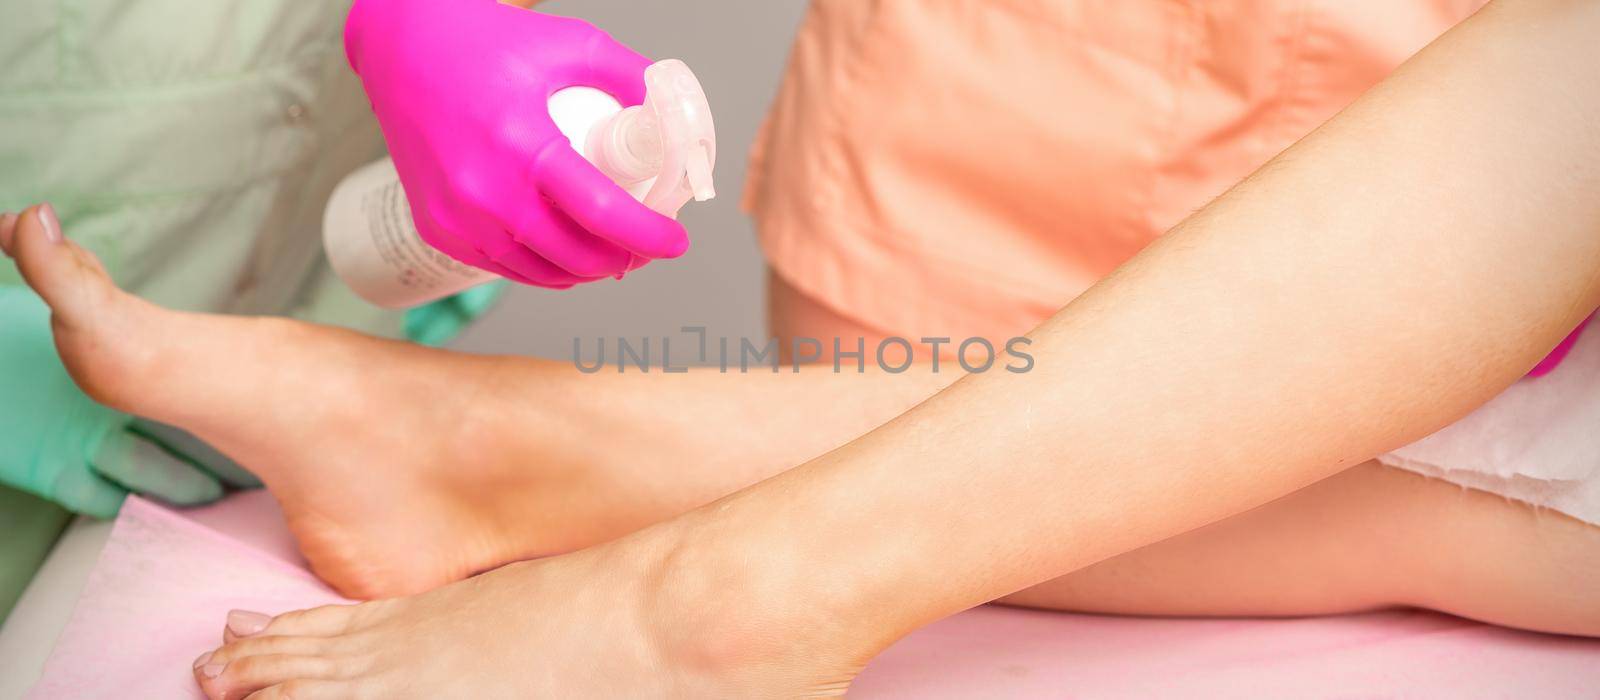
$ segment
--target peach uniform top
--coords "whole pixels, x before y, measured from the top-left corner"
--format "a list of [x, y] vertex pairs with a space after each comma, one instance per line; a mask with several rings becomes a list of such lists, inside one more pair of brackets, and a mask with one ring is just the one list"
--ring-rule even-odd
[[799, 35], [780, 94], [755, 149], [746, 199], [770, 265], [791, 285], [834, 311], [889, 334], [1006, 337], [1029, 330], [1169, 228], [1326, 120], [1434, 38], [1484, 4], [1477, 0], [814, 0]]

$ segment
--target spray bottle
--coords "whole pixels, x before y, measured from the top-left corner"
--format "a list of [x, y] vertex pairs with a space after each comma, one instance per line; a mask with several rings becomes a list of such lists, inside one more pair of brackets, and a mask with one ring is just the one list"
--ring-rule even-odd
[[[682, 61], [668, 60], [651, 65], [645, 72], [647, 94], [645, 104], [625, 109], [606, 92], [586, 87], [567, 88], [552, 95], [548, 109], [558, 128], [590, 163], [651, 209], [674, 219], [688, 200], [706, 201], [715, 196], [712, 178], [716, 144], [714, 125], [702, 86]], [[341, 279], [363, 298], [385, 308], [408, 308], [434, 301], [498, 278], [495, 274], [460, 263], [425, 243], [418, 232], [392, 160], [384, 159], [357, 170], [338, 185], [329, 201], [324, 218], [324, 244], [331, 266]]]

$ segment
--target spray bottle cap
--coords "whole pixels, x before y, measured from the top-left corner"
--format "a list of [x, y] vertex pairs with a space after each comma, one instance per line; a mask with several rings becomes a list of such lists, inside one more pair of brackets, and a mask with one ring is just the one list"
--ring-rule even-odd
[[625, 187], [655, 178], [643, 200], [645, 205], [662, 214], [674, 217], [689, 200], [706, 201], [716, 196], [712, 176], [716, 155], [715, 128], [708, 102], [701, 85], [687, 65], [678, 60], [665, 60], [652, 65], [645, 70], [646, 96], [644, 104], [625, 109], [590, 131], [584, 152], [596, 166]]

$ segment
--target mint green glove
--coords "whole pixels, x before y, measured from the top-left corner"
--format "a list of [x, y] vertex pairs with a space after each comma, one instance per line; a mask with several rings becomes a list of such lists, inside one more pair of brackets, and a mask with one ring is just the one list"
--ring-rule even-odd
[[0, 419], [0, 482], [49, 499], [71, 510], [103, 518], [114, 516], [129, 490], [179, 505], [195, 505], [215, 500], [223, 494], [223, 483], [215, 473], [225, 473], [231, 481], [250, 482], [248, 475], [216, 453], [193, 450], [198, 456], [190, 458], [175, 451], [183, 434], [170, 427], [142, 421], [95, 403], [75, 386], [59, 360], [50, 330], [49, 309], [26, 287], [0, 286]]
[[445, 345], [496, 303], [502, 295], [507, 286], [507, 282], [499, 281], [474, 287], [449, 297], [407, 311], [404, 320], [404, 331], [407, 338], [419, 344], [437, 347]]

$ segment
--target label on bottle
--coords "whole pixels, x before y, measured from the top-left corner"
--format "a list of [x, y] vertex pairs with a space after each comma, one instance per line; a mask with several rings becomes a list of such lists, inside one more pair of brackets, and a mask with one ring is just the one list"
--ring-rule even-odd
[[384, 159], [359, 169], [342, 181], [332, 194], [324, 217], [324, 244], [330, 265], [352, 290], [374, 304], [388, 308], [410, 308], [454, 294], [495, 278], [494, 274], [461, 263], [425, 243], [417, 231], [406, 195], [390, 159]]
[[465, 280], [476, 282], [483, 272], [456, 260], [426, 244], [418, 233], [401, 182], [392, 180], [364, 193], [361, 204], [372, 247], [387, 268], [392, 270], [398, 284], [427, 293], [437, 292], [448, 294], [459, 290]]

